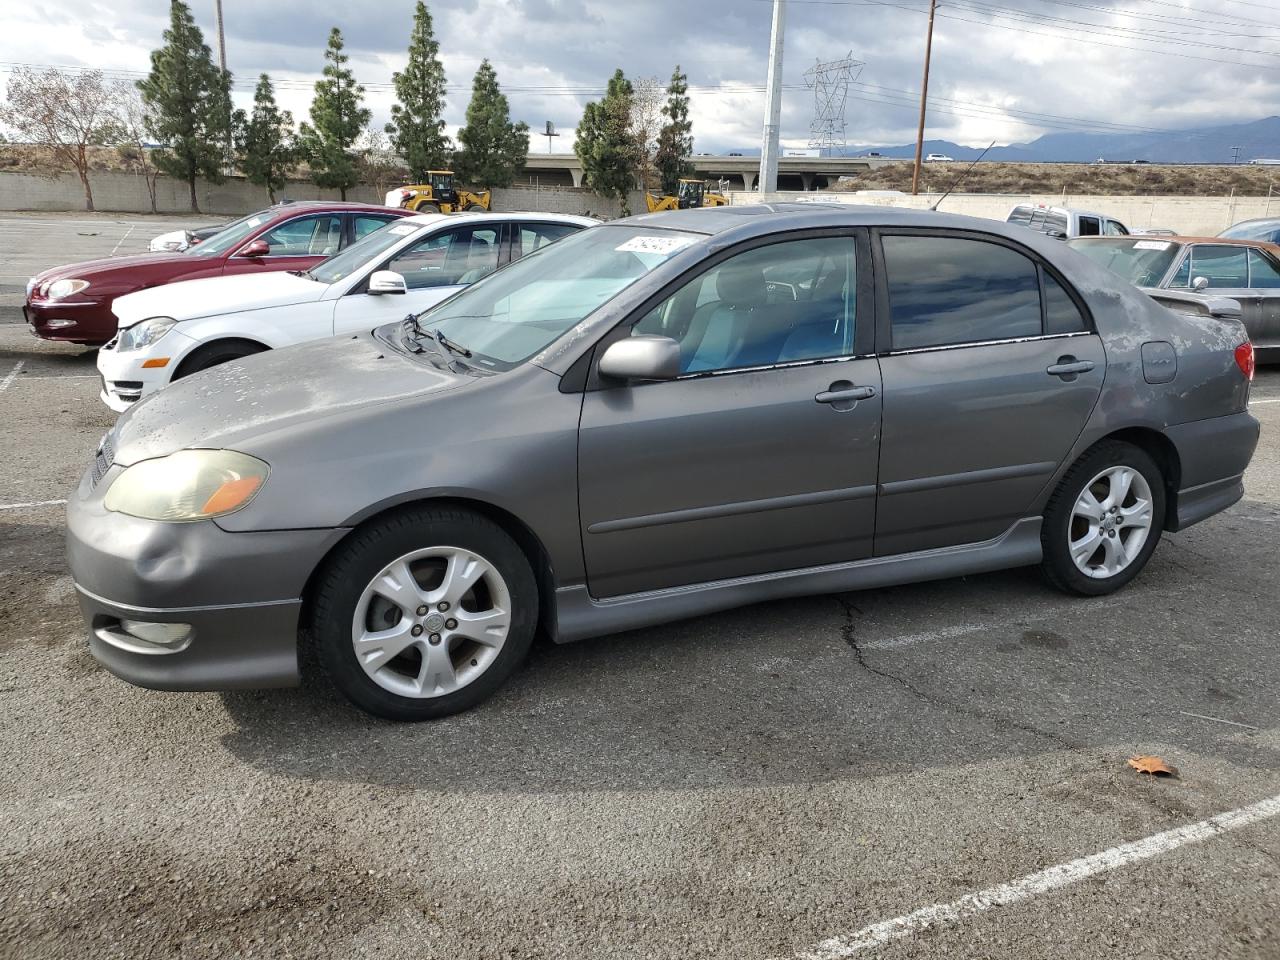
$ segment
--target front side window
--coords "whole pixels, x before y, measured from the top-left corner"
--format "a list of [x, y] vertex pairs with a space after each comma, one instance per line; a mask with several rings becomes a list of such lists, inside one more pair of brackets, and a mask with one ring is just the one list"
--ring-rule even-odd
[[1128, 236], [1129, 232], [1123, 224], [1117, 221], [1111, 220], [1107, 220], [1105, 224], [1105, 235], [1110, 236]]
[[330, 256], [338, 252], [341, 242], [342, 230], [341, 217], [335, 213], [296, 218], [266, 232], [259, 238], [267, 243], [269, 248], [268, 256]]
[[1275, 288], [1280, 287], [1280, 268], [1275, 262], [1256, 250], [1250, 249], [1249, 254], [1249, 287], [1254, 288]]
[[1042, 329], [1040, 287], [1037, 263], [1004, 245], [960, 237], [884, 236], [882, 241], [887, 273], [893, 350], [905, 350], [1039, 335]]
[[1192, 284], [1198, 276], [1207, 279], [1209, 288], [1248, 288], [1247, 248], [1238, 246], [1199, 244], [1192, 247], [1190, 255], [1190, 275]]
[[403, 275], [410, 290], [472, 283], [497, 269], [501, 226], [496, 224], [449, 229], [432, 235], [396, 254], [384, 268]]
[[741, 252], [693, 279], [644, 316], [633, 328], [633, 334], [658, 335], [674, 338], [681, 347], [681, 373], [696, 373], [852, 355], [854, 351], [856, 279], [855, 247], [852, 236], [795, 240]]

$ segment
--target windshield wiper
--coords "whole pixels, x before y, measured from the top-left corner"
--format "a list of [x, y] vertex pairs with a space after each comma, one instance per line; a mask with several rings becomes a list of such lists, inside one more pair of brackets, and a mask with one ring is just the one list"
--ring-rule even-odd
[[471, 358], [473, 354], [470, 350], [446, 337], [438, 327], [428, 332], [442, 347], [455, 354], [467, 358]]
[[310, 270], [288, 270], [288, 274], [296, 276], [318, 282], [317, 278], [312, 274]]

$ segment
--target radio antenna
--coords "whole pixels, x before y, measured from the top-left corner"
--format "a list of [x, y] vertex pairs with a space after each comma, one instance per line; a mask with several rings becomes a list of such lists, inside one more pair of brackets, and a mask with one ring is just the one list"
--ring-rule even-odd
[[995, 145], [994, 139], [952, 184], [948, 187], [946, 191], [930, 208], [931, 211], [936, 211], [940, 205], [956, 188], [962, 184], [977, 163], [981, 161], [986, 154]]

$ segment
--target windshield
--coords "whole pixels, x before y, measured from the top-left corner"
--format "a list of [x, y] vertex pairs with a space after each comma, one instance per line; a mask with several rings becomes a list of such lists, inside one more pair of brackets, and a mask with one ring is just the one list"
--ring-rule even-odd
[[1163, 240], [1128, 238], [1111, 240], [1090, 238], [1069, 241], [1068, 245], [1114, 273], [1137, 286], [1154, 287], [1159, 285], [1178, 252], [1180, 245]]
[[1239, 223], [1221, 232], [1218, 236], [1223, 238], [1274, 241], [1280, 234], [1280, 220], [1256, 220]]
[[194, 256], [206, 256], [220, 254], [232, 248], [236, 247], [272, 216], [271, 211], [267, 210], [254, 213], [232, 223], [199, 244], [188, 248], [184, 253]]
[[600, 225], [541, 248], [468, 288], [418, 318], [423, 330], [440, 332], [457, 345], [474, 353], [476, 364], [506, 370], [530, 358], [588, 316], [594, 310], [677, 253], [701, 239], [701, 235], [654, 228]]
[[347, 277], [405, 239], [421, 230], [423, 226], [407, 223], [395, 223], [378, 229], [352, 244], [346, 250], [330, 257], [308, 271], [306, 275], [319, 282], [327, 284], [334, 283]]

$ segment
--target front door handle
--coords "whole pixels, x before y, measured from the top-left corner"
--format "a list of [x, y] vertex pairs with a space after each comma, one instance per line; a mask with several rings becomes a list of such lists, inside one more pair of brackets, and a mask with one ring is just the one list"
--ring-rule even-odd
[[1075, 380], [1078, 374], [1089, 372], [1093, 370], [1095, 365], [1093, 361], [1079, 361], [1073, 356], [1061, 356], [1056, 363], [1046, 368], [1046, 373], [1053, 376], [1057, 376], [1067, 381]]
[[827, 404], [855, 402], [871, 398], [876, 395], [876, 389], [871, 386], [857, 386], [837, 383], [831, 385], [831, 389], [818, 393], [815, 397], [815, 402]]

